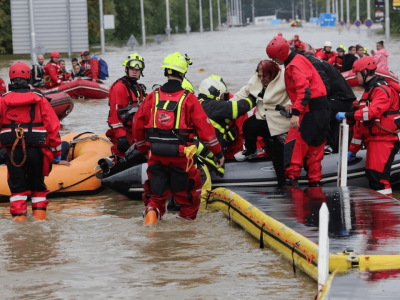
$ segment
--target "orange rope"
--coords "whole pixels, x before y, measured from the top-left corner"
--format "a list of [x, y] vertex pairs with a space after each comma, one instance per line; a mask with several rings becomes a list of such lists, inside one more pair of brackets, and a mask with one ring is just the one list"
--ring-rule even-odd
[[[16, 130], [16, 139], [12, 147], [11, 154], [10, 158], [12, 165], [18, 168], [24, 165], [25, 162], [27, 157], [26, 156], [26, 150], [25, 141], [23, 136], [23, 132], [24, 132], [22, 127], [18, 127]], [[22, 138], [23, 159], [21, 163], [17, 165], [14, 160], [14, 152], [16, 147], [18, 143]]]
[[[274, 233], [280, 237], [287, 243], [289, 243], [293, 246], [299, 249], [303, 252], [304, 252], [306, 259], [310, 265], [315, 257], [315, 255], [314, 254], [308, 255], [308, 253], [307, 249], [300, 247], [297, 243], [284, 238], [281, 234], [281, 233], [276, 231], [265, 223], [255, 219], [254, 217], [237, 204], [235, 202], [231, 202], [234, 206], [238, 208], [241, 212], [245, 214], [251, 219], [262, 226], [264, 225], [268, 230]], [[221, 194], [213, 192], [213, 194], [218, 196], [228, 201], [233, 201], [232, 199], [225, 196]]]

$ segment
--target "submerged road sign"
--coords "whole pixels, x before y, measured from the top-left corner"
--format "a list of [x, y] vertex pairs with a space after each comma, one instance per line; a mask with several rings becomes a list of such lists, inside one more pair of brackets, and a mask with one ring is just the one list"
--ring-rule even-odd
[[139, 44], [137, 40], [133, 34], [131, 34], [131, 35], [127, 42], [127, 46], [138, 46]]

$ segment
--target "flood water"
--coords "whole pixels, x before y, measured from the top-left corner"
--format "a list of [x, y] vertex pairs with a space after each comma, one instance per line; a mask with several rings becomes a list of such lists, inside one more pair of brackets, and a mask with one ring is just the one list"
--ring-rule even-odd
[[[317, 284], [307, 276], [298, 272], [294, 275], [290, 263], [270, 249], [259, 249], [258, 242], [243, 230], [232, 224], [220, 213], [210, 213], [200, 212], [197, 219], [192, 222], [176, 219], [174, 214], [167, 214], [162, 222], [151, 228], [144, 227], [142, 215], [143, 205], [140, 201], [131, 201], [113, 192], [106, 191], [94, 196], [51, 199], [47, 221], [39, 222], [30, 217], [26, 224], [17, 224], [11, 221], [8, 204], [0, 204], [0, 290], [2, 299], [107, 299], [111, 298], [124, 299], [249, 299], [260, 297], [267, 299], [313, 299], [317, 290]], [[122, 63], [125, 57], [132, 52], [137, 52], [144, 57], [146, 65], [142, 81], [150, 91], [153, 84], [166, 82], [160, 66], [165, 56], [176, 51], [188, 54], [194, 62], [187, 75], [196, 89], [202, 80], [212, 74], [221, 75], [233, 93], [246, 84], [253, 75], [258, 62], [266, 58], [265, 49], [270, 39], [279, 31], [289, 40], [295, 33], [314, 47], [322, 47], [325, 40], [330, 40], [336, 48], [341, 43], [347, 47], [359, 43], [371, 50], [383, 36], [374, 34], [368, 38], [365, 30], [344, 30], [341, 34], [335, 29], [324, 29], [308, 24], [304, 28], [294, 29], [287, 26], [253, 27], [237, 28], [210, 33], [183, 35], [173, 35], [170, 42], [148, 45], [146, 49], [108, 48], [106, 54], [100, 56], [107, 61], [111, 78], [105, 82], [109, 85], [124, 74]], [[92, 131], [96, 133], [106, 133], [108, 109], [107, 100], [75, 100], [75, 109], [63, 122], [62, 133]], [[399, 74], [400, 42], [394, 39], [386, 47], [391, 55], [389, 59], [392, 71]], [[7, 81], [8, 67], [16, 60], [29, 61], [17, 56], [0, 57], [0, 76]]]

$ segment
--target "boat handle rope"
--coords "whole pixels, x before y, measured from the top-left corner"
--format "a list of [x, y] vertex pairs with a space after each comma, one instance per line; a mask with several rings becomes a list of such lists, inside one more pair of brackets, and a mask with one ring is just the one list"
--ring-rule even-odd
[[[287, 243], [289, 243], [303, 252], [305, 256], [307, 263], [312, 264], [312, 263], [315, 257], [316, 258], [315, 254], [313, 254], [309, 255], [307, 249], [300, 247], [300, 242], [302, 241], [294, 242], [289, 240], [283, 237], [281, 233], [277, 231], [276, 231], [265, 223], [263, 223], [258, 220], [257, 220], [250, 214], [237, 204], [233, 202], [232, 205], [235, 206], [244, 214], [250, 219], [257, 223], [261, 225], [264, 225], [267, 229], [275, 234], [280, 237]], [[231, 198], [219, 193], [213, 192], [213, 194], [218, 196], [225, 200], [229, 201], [229, 207], [231, 206], [231, 203], [235, 199], [231, 199]]]
[[229, 222], [231, 219], [230, 212], [231, 206], [231, 202], [235, 200], [232, 200], [234, 199], [230, 200], [230, 202], [228, 204], [228, 218]]
[[293, 245], [292, 250], [292, 260], [293, 270], [294, 274], [296, 274], [296, 270], [294, 256], [294, 251], [296, 246], [299, 247], [301, 241], [299, 241]]
[[[24, 131], [22, 127], [18, 126], [18, 127], [16, 130], [16, 139], [12, 147], [10, 159], [13, 166], [17, 168], [23, 166], [26, 161], [27, 156], [26, 155], [26, 147], [24, 137]], [[17, 165], [14, 160], [14, 152], [16, 147], [20, 140], [22, 140], [23, 159], [21, 163]]]
[[95, 135], [88, 136], [83, 138], [79, 138], [75, 139], [70, 142], [70, 145], [89, 140], [95, 141], [97, 140], [101, 140], [108, 143], [112, 145], [113, 143], [108, 139], [106, 139], [95, 134]]

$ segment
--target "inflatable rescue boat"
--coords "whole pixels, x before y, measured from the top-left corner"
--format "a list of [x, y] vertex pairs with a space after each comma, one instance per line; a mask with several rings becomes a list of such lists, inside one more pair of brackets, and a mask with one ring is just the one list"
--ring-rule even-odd
[[[62, 141], [70, 142], [70, 149], [68, 157], [71, 166], [57, 164], [53, 164], [49, 177], [45, 177], [45, 182], [50, 192], [48, 196], [52, 197], [72, 195], [81, 195], [94, 194], [98, 192], [102, 189], [101, 180], [97, 178], [95, 168], [99, 159], [106, 157], [111, 155], [111, 143], [105, 135], [101, 134], [85, 133], [81, 134], [71, 133], [62, 137]], [[0, 168], [0, 198], [3, 202], [8, 200], [8, 196], [10, 196], [10, 191], [7, 182], [7, 169], [5, 165], [1, 165]]]
[[98, 83], [90, 80], [86, 80], [81, 78], [78, 78], [72, 81], [67, 81], [56, 87], [51, 89], [41, 89], [43, 93], [47, 94], [50, 92], [54, 92], [58, 91], [67, 93], [70, 96], [75, 99], [104, 99], [108, 98], [109, 90], [108, 85], [102, 83]]
[[64, 92], [56, 92], [58, 93], [54, 93], [46, 95], [44, 95], [48, 98], [52, 98], [50, 103], [59, 119], [61, 121], [69, 114], [70, 114], [74, 107], [74, 105], [73, 101], [69, 95]]
[[[276, 174], [271, 160], [253, 160], [241, 162], [232, 161], [225, 164], [225, 174], [223, 178], [217, 176], [212, 172], [211, 179], [213, 188], [220, 187], [253, 187], [257, 186], [268, 187], [277, 187], [277, 181]], [[134, 200], [140, 200], [144, 182], [147, 178], [147, 163], [137, 165], [106, 178], [102, 178], [102, 185], [107, 188], [124, 195]], [[362, 150], [357, 153], [357, 160], [348, 164], [348, 186], [368, 187], [368, 181], [365, 175], [366, 150]], [[322, 172], [323, 176], [321, 181], [324, 186], [336, 186], [337, 182], [339, 154], [325, 155], [322, 164]], [[400, 182], [400, 154], [397, 154], [392, 165], [390, 182], [393, 187]], [[308, 184], [306, 176], [306, 171], [303, 170], [299, 179], [299, 184]]]
[[[356, 77], [355, 73], [351, 70], [352, 71], [348, 71], [341, 73], [351, 87], [361, 87], [363, 86], [359, 84]], [[393, 73], [389, 71], [384, 70], [379, 68], [377, 68], [376, 73], [376, 75], [383, 77], [387, 80], [389, 81], [393, 81], [397, 83], [399, 83], [399, 78]]]

